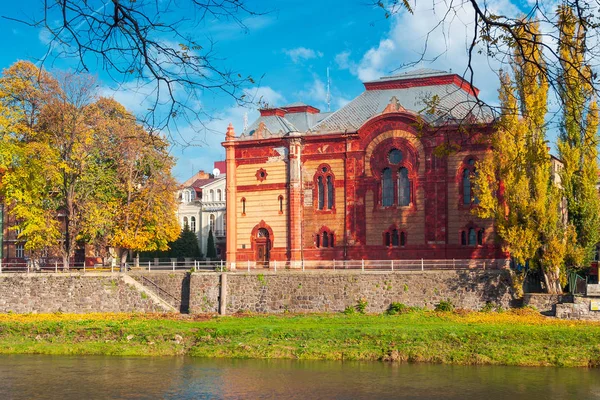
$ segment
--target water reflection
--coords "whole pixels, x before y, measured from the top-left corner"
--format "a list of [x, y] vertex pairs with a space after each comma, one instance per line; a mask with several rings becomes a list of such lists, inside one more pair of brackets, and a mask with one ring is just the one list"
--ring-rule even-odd
[[150, 358], [35, 356], [19, 355], [15, 356], [0, 356], [0, 399], [104, 399], [108, 398], [131, 399], [163, 398], [170, 399], [422, 399], [483, 399], [487, 400], [506, 399], [600, 399], [600, 369], [578, 369], [495, 367], [470, 367], [431, 365], [277, 360], [213, 360], [178, 357]]

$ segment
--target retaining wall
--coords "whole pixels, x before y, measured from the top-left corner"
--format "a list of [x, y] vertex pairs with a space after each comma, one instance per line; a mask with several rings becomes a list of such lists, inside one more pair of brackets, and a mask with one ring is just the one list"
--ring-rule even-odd
[[[181, 310], [193, 313], [217, 313], [220, 309], [228, 314], [244, 311], [263, 313], [304, 312], [339, 312], [350, 306], [356, 305], [359, 299], [367, 300], [367, 312], [381, 312], [386, 310], [392, 302], [400, 302], [410, 306], [433, 308], [442, 300], [449, 300], [458, 308], [479, 310], [489, 302], [507, 308], [511, 306], [512, 296], [510, 275], [504, 270], [484, 271], [427, 271], [423, 272], [381, 271], [294, 271], [255, 273], [227, 273], [203, 272], [191, 274], [172, 272], [130, 273], [132, 277], [173, 305], [171, 297], [179, 297]], [[118, 274], [110, 275], [21, 274], [17, 275], [0, 275], [0, 312], [79, 312], [160, 311], [158, 307], [130, 286], [123, 283]], [[173, 296], [166, 296], [142, 279], [142, 274]], [[225, 304], [220, 308], [222, 298]]]
[[2, 274], [0, 278], [0, 312], [33, 313], [67, 312], [72, 313], [101, 312], [161, 312], [162, 308], [131, 286], [124, 283], [118, 274], [90, 274], [82, 275], [72, 274]]

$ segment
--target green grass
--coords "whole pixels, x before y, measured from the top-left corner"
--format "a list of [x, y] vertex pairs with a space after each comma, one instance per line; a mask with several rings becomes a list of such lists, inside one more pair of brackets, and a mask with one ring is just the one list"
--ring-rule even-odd
[[324, 360], [372, 360], [461, 364], [483, 364], [537, 366], [600, 366], [600, 324], [557, 320], [545, 318], [531, 312], [485, 313], [440, 313], [424, 311], [414, 311], [398, 315], [368, 315], [352, 314], [214, 317], [201, 320], [171, 316], [152, 316], [136, 314], [52, 315], [3, 315], [0, 319], [0, 353], [136, 355], [187, 355], [201, 357], [317, 359]]

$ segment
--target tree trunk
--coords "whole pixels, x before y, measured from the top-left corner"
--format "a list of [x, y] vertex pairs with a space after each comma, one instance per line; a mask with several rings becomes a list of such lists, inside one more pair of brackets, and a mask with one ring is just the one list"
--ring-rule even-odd
[[68, 271], [70, 267], [70, 262], [69, 264], [70, 258], [68, 254], [69, 253], [65, 254], [64, 251], [62, 255], [63, 265], [63, 269], [64, 271]]
[[128, 250], [126, 249], [121, 249], [120, 260], [120, 268], [121, 272], [126, 272], [126, 263], [128, 254]]
[[552, 267], [543, 268], [543, 272], [546, 288], [546, 292], [550, 294], [559, 294], [563, 293], [562, 288], [560, 281], [559, 269]]

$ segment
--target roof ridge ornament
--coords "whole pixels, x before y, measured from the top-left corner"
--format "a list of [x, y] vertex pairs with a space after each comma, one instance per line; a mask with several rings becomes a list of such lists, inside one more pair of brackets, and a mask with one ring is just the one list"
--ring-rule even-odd
[[262, 120], [255, 131], [256, 139], [262, 139], [267, 130], [265, 124]]
[[385, 108], [382, 113], [382, 114], [396, 112], [406, 111], [406, 110], [400, 103], [396, 96], [392, 96], [389, 103]]

